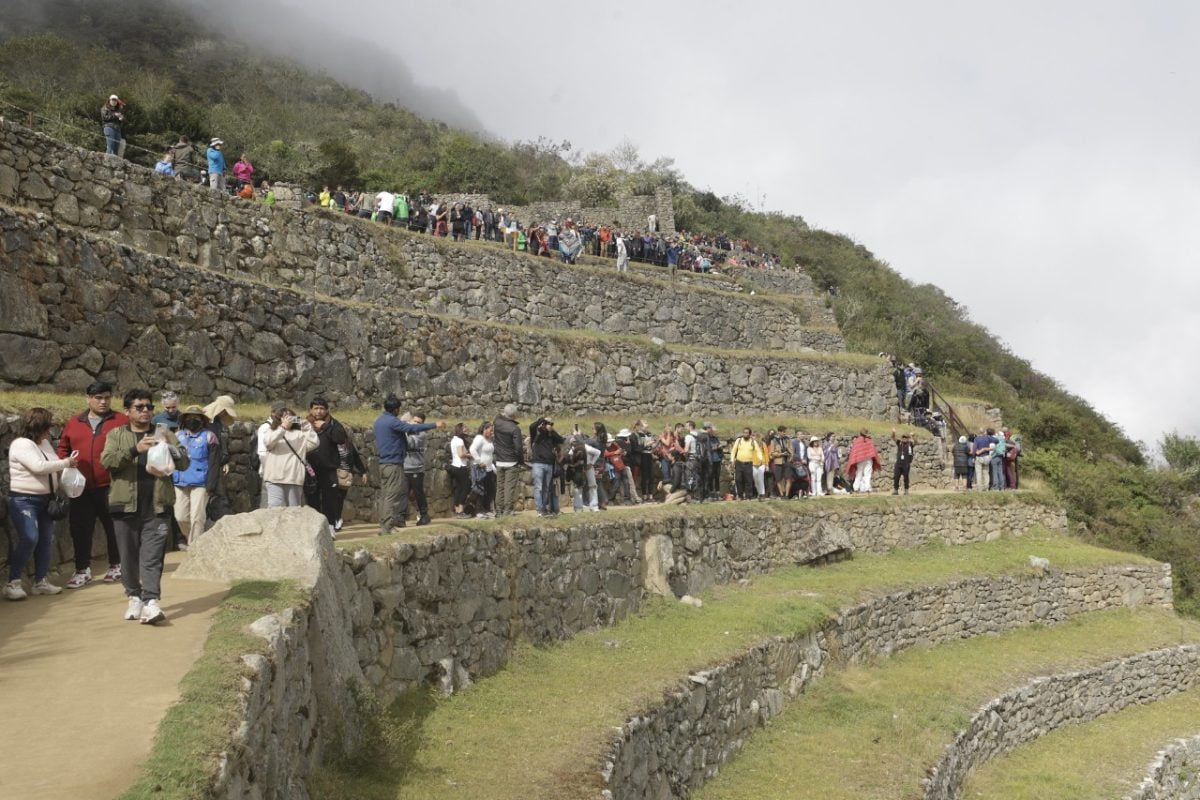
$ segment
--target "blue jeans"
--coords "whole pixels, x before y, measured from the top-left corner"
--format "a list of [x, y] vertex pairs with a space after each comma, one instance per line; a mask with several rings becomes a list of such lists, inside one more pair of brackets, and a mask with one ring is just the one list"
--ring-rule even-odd
[[538, 513], [548, 513], [554, 510], [553, 505], [555, 494], [553, 477], [554, 473], [554, 464], [532, 463], [532, 473], [535, 505]]
[[9, 580], [18, 580], [31, 554], [35, 557], [35, 581], [46, 578], [49, 570], [53, 540], [53, 522], [48, 515], [49, 495], [14, 495], [8, 499], [9, 516], [18, 540], [10, 563]]
[[992, 458], [990, 465], [991, 479], [991, 489], [996, 490], [1003, 490], [1005, 487], [1004, 464], [1004, 458]]
[[104, 126], [103, 130], [106, 141], [106, 154], [117, 155], [120, 143], [123, 138], [122, 133], [116, 128], [112, 126]]

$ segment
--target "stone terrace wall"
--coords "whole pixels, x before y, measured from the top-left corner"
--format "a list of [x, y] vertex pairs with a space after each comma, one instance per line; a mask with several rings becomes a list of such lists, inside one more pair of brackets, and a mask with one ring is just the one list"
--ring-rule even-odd
[[638, 609], [647, 589], [679, 596], [788, 565], [807, 563], [844, 550], [880, 552], [938, 541], [957, 544], [1022, 534], [1034, 526], [1060, 528], [1066, 524], [1061, 512], [1038, 503], [1019, 502], [985, 507], [997, 512], [995, 528], [961, 528], [970, 508], [933, 503], [885, 509], [875, 506], [801, 509], [789, 516], [755, 512], [752, 508], [666, 512], [640, 519], [613, 517], [585, 524], [512, 525], [503, 530], [475, 530], [392, 546], [384, 556], [361, 550], [344, 556], [350, 570], [342, 577], [353, 594], [354, 639], [363, 673], [372, 686], [389, 696], [432, 680], [451, 690], [502, 668], [519, 636], [541, 644], [615, 621]]
[[243, 273], [271, 283], [301, 287], [342, 299], [437, 311], [492, 321], [650, 335], [667, 341], [733, 348], [844, 350], [844, 342], [828, 320], [814, 316], [815, 330], [806, 327], [808, 316], [780, 304], [705, 292], [685, 292], [665, 281], [629, 279], [606, 267], [567, 268], [552, 260], [519, 255], [498, 246], [459, 246], [322, 211], [295, 211], [227, 197], [196, 186], [168, 180], [134, 164], [80, 149], [5, 123], [0, 125], [0, 202], [50, 213], [56, 221], [98, 232], [144, 251], [217, 270]]
[[1125, 800], [1197, 800], [1200, 796], [1200, 781], [1197, 776], [1200, 771], [1200, 735], [1186, 739], [1178, 739], [1167, 748], [1159, 752], [1156, 758], [1147, 771], [1147, 775], [1137, 790], [1125, 798]]
[[[768, 640], [728, 663], [693, 675], [658, 705], [623, 724], [601, 774], [613, 800], [687, 796], [719, 771], [756, 729], [781, 712], [787, 699], [797, 696], [832, 663], [862, 662], [920, 644], [931, 645], [1034, 624], [1054, 624], [1079, 614], [1124, 606], [1172, 604], [1169, 564], [1122, 567], [978, 578], [898, 592], [845, 610], [813, 632]], [[1185, 681], [1179, 659], [1169, 669], [1150, 671], [1156, 680], [1180, 684]], [[1042, 701], [1061, 713], [1077, 696], [1070, 693], [1046, 695]]]
[[726, 265], [722, 268], [726, 273], [759, 289], [778, 294], [793, 295], [806, 304], [808, 311], [808, 318], [814, 324], [837, 325], [832, 309], [826, 305], [827, 296], [824, 292], [818, 291], [810, 277], [800, 269], [770, 269], [743, 267], [734, 267]]
[[129, 250], [106, 239], [59, 229], [50, 222], [0, 211], [7, 269], [0, 277], [4, 333], [0, 333], [0, 386], [75, 391], [99, 374], [115, 378], [119, 386], [173, 387], [197, 398], [225, 392], [244, 400], [304, 396], [321, 390], [334, 401], [374, 401], [388, 392], [439, 414], [489, 415], [511, 399], [525, 407], [648, 413], [666, 410], [712, 414], [787, 413], [814, 416], [843, 415], [884, 419], [892, 412], [890, 378], [883, 368], [866, 359], [740, 356], [701, 351], [685, 353], [648, 347], [636, 341], [546, 334], [456, 321], [414, 312], [357, 307], [178, 265], [177, 261]]
[[986, 761], [1062, 726], [1085, 723], [1135, 704], [1149, 703], [1200, 686], [1200, 645], [1185, 645], [1115, 660], [1087, 670], [1042, 678], [993, 700], [978, 711], [966, 729], [957, 736], [937, 766], [930, 771], [923, 797], [927, 800], [956, 800], [962, 796], [962, 785], [970, 771]]

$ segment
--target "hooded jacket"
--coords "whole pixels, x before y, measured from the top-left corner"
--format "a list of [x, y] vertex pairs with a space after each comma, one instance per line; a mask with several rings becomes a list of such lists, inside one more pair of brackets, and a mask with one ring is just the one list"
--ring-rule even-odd
[[77, 467], [86, 479], [86, 490], [109, 487], [112, 480], [108, 471], [100, 460], [105, 447], [107, 435], [112, 431], [128, 423], [128, 418], [125, 414], [110, 410], [102, 419], [94, 435], [88, 416], [88, 411], [70, 418], [65, 424], [58, 444], [57, 453], [60, 458], [66, 458], [73, 451], [78, 451]]
[[518, 423], [513, 419], [500, 415], [494, 419], [494, 460], [498, 463], [506, 462], [520, 464], [524, 464], [524, 444], [522, 432]]

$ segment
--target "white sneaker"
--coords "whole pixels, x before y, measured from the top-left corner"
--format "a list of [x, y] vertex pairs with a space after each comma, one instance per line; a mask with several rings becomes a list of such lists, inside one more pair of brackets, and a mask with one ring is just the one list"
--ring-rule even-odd
[[22, 586], [21, 579], [9, 581], [4, 583], [3, 587], [0, 591], [5, 599], [15, 601], [26, 599], [27, 595]]
[[141, 624], [153, 624], [165, 620], [165, 614], [159, 606], [157, 600], [152, 599], [145, 602], [141, 610], [140, 620]]
[[138, 620], [141, 616], [143, 609], [143, 604], [140, 598], [132, 596], [128, 598], [128, 603], [126, 611], [124, 612], [123, 619], [128, 620]]
[[122, 569], [120, 564], [110, 565], [103, 578], [103, 582], [108, 583], [120, 582], [122, 577]]
[[89, 567], [84, 570], [75, 572], [65, 585], [65, 588], [71, 589], [80, 588], [92, 582], [93, 578], [90, 566]]
[[35, 583], [33, 587], [32, 593], [36, 595], [56, 595], [62, 592], [62, 588], [50, 583], [46, 577]]

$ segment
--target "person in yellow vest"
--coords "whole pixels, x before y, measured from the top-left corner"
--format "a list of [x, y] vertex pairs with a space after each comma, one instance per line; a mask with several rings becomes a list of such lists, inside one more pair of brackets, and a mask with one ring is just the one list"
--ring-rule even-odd
[[770, 452], [759, 434], [755, 433], [751, 435], [755, 446], [754, 456], [752, 460], [754, 485], [757, 493], [757, 499], [762, 500], [766, 498], [765, 476], [770, 462]]
[[753, 499], [756, 495], [754, 487], [753, 469], [759, 445], [755, 442], [751, 428], [744, 428], [741, 436], [735, 439], [730, 449], [730, 456], [733, 467], [735, 483], [735, 491], [738, 499]]

